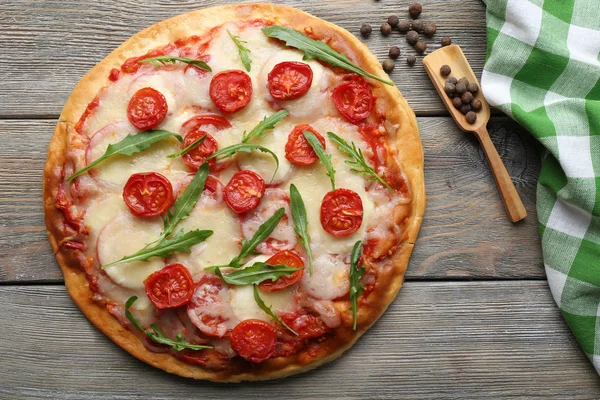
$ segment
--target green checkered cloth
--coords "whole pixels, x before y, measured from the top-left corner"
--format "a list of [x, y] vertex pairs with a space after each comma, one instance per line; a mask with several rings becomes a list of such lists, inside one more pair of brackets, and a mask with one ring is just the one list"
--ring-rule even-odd
[[516, 120], [533, 134], [545, 147], [537, 190], [537, 210], [539, 219], [544, 262], [550, 289], [568, 325], [599, 374], [600, 372], [600, 0], [484, 0], [487, 6], [487, 61], [481, 78], [482, 88], [488, 102]]

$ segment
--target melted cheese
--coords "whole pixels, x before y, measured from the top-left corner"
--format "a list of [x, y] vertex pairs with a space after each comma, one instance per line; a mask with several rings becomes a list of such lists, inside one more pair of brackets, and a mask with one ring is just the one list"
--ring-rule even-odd
[[341, 297], [347, 293], [349, 289], [349, 266], [344, 262], [343, 257], [336, 257], [329, 254], [323, 254], [314, 259], [313, 266], [313, 274], [304, 273], [301, 282], [302, 286], [311, 296], [325, 300], [330, 300]]

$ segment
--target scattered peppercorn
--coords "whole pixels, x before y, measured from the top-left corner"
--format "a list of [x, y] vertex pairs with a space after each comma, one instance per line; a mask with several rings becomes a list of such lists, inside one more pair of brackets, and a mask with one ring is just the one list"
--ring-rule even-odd
[[456, 78], [451, 76], [451, 77], [448, 78], [446, 82], [451, 83], [455, 85], [457, 84], [457, 80]]
[[467, 91], [467, 88], [465, 83], [459, 80], [457, 84], [456, 85], [456, 93], [461, 96]]
[[456, 88], [454, 84], [447, 82], [445, 83], [444, 90], [445, 92], [448, 96], [453, 97], [455, 93], [455, 90]]
[[462, 114], [466, 114], [471, 111], [471, 106], [468, 104], [463, 104], [460, 109], [460, 111]]
[[467, 91], [468, 92], [463, 93], [461, 97], [461, 101], [465, 104], [470, 104], [471, 102], [474, 98], [473, 94]]
[[473, 124], [476, 122], [477, 118], [476, 112], [470, 111], [466, 113], [466, 119], [469, 124]]
[[412, 30], [411, 30], [407, 33], [406, 38], [406, 39], [409, 44], [415, 46], [418, 41], [418, 34], [416, 31]]
[[372, 28], [370, 24], [366, 23], [361, 26], [360, 31], [361, 35], [366, 38], [367, 37], [369, 37], [372, 31]]
[[437, 28], [435, 23], [430, 23], [425, 25], [423, 30], [425, 35], [428, 37], [432, 37], [436, 32]]
[[460, 110], [461, 109], [463, 105], [461, 99], [458, 97], [456, 97], [452, 99], [453, 106], [458, 110]]
[[392, 27], [396, 27], [397, 26], [399, 22], [399, 18], [395, 15], [390, 15], [392, 16], [388, 17], [387, 23]]
[[387, 36], [391, 33], [392, 29], [392, 27], [387, 23], [385, 23], [381, 25], [380, 29], [381, 33], [385, 36]]
[[391, 46], [389, 50], [389, 57], [395, 59], [399, 57], [401, 53], [400, 48], [397, 46]]
[[420, 3], [416, 2], [409, 6], [408, 11], [411, 17], [416, 18], [422, 13], [422, 7]]
[[419, 20], [416, 20], [411, 23], [412, 29], [419, 33], [423, 32], [424, 26], [424, 25], [423, 21]]
[[415, 45], [415, 51], [416, 49], [417, 53], [422, 54], [425, 52], [428, 46], [427, 43], [420, 41]]
[[473, 81], [473, 83], [469, 83], [467, 86], [467, 90], [471, 93], [475, 94], [476, 93], [479, 91], [479, 87], [476, 82], [475, 84]]
[[444, 37], [441, 41], [441, 45], [443, 46], [447, 46], [451, 44], [452, 43], [451, 38], [446, 36], [447, 37]]
[[398, 25], [398, 29], [401, 33], [405, 33], [409, 31], [411, 28], [411, 22], [407, 20], [401, 20]]
[[382, 65], [385, 72], [390, 73], [394, 69], [395, 65], [395, 64], [392, 60], [388, 59], [386, 59], [383, 63]]
[[407, 57], [406, 61], [409, 66], [413, 66], [416, 62], [416, 56], [412, 56], [412, 55], [408, 57]]
[[446, 76], [450, 75], [451, 71], [451, 67], [448, 65], [442, 65], [440, 69], [440, 72], [442, 76]]
[[473, 111], [478, 112], [482, 109], [482, 103], [480, 100], [476, 99], [473, 99], [471, 103], [471, 107]]

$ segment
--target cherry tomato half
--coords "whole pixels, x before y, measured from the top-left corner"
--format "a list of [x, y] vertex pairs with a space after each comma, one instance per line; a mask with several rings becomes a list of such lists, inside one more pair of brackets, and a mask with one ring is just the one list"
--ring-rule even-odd
[[280, 100], [286, 100], [297, 99], [307, 93], [311, 86], [313, 78], [313, 73], [311, 68], [308, 64], [300, 62], [282, 62], [274, 66], [274, 67], [268, 75], [268, 85], [269, 91], [273, 98]]
[[360, 196], [355, 192], [349, 189], [339, 188], [326, 194], [322, 201], [320, 214], [320, 218], [323, 229], [332, 235], [338, 237], [347, 236], [355, 232], [360, 228], [363, 218], [363, 205]]
[[173, 308], [183, 306], [189, 302], [194, 291], [194, 282], [187, 268], [181, 264], [171, 264], [156, 272], [147, 277], [144, 282], [146, 294], [151, 301], [157, 308], [162, 309]]
[[230, 339], [232, 349], [243, 358], [254, 363], [259, 363], [264, 361], [271, 357], [275, 351], [277, 337], [274, 328], [268, 323], [264, 321], [256, 319], [248, 319], [241, 322], [232, 330]]
[[263, 197], [265, 190], [265, 183], [262, 177], [254, 172], [249, 170], [243, 170], [235, 173], [226, 186], [224, 190], [225, 200], [229, 206], [235, 213], [240, 214], [251, 210], [257, 207]]
[[133, 95], [128, 104], [127, 115], [128, 119], [137, 129], [144, 130], [153, 129], [161, 123], [167, 115], [168, 107], [165, 97], [158, 91], [150, 87], [146, 87], [139, 90]]
[[302, 124], [296, 126], [289, 135], [285, 147], [286, 158], [292, 163], [298, 165], [308, 165], [312, 164], [318, 160], [318, 157], [309, 143], [303, 135], [303, 131], [308, 131], [313, 133], [317, 138], [323, 147], [326, 148], [325, 141], [322, 135], [321, 135], [308, 124]]
[[281, 290], [298, 283], [302, 278], [304, 270], [300, 269], [304, 266], [304, 262], [296, 252], [288, 250], [284, 250], [277, 253], [268, 259], [265, 263], [272, 265], [286, 265], [293, 268], [298, 268], [299, 270], [288, 276], [284, 276], [278, 279], [274, 282], [271, 280], [264, 281], [259, 284], [259, 289], [270, 292]]
[[[196, 130], [189, 133], [185, 136], [183, 146], [184, 148], [192, 144], [204, 136], [207, 138], [198, 146], [190, 150], [185, 154], [183, 156], [183, 161], [192, 169], [196, 170], [205, 162], [207, 157], [208, 157], [218, 150], [218, 143], [211, 135], [201, 130]], [[209, 168], [213, 168], [216, 161], [214, 158], [208, 161]]]
[[123, 199], [133, 215], [147, 217], [161, 215], [170, 208], [174, 201], [172, 185], [167, 178], [158, 173], [151, 172], [149, 173], [138, 173], [131, 175], [124, 187], [123, 194]]
[[210, 85], [209, 93], [212, 100], [221, 111], [227, 113], [232, 113], [245, 107], [251, 101], [252, 93], [252, 84], [251, 79], [248, 74], [240, 70], [231, 70], [217, 73], [212, 79]]
[[339, 86], [334, 89], [332, 95], [333, 102], [338, 110], [349, 120], [354, 123], [359, 122], [369, 116], [374, 103], [374, 97], [370, 89], [366, 87], [366, 86], [354, 81], [350, 81]]

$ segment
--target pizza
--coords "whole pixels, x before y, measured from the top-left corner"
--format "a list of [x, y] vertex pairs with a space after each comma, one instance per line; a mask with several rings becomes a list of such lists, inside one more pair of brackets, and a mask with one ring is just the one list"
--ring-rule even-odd
[[159, 23], [133, 36], [98, 64], [75, 87], [62, 112], [49, 146], [43, 190], [47, 230], [70, 295], [89, 320], [121, 347], [144, 362], [181, 376], [225, 382], [279, 378], [314, 368], [343, 354], [378, 318], [397, 295], [424, 213], [423, 155], [414, 113], [367, 48], [349, 32], [294, 8], [264, 3], [246, 3], [194, 11]]

